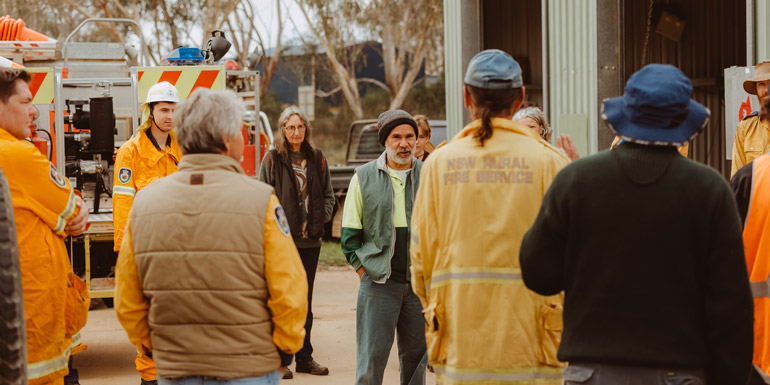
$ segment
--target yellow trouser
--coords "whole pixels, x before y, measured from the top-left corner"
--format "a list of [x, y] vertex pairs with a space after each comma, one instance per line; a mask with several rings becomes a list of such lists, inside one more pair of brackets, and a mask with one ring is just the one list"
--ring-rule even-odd
[[[49, 382], [42, 383], [38, 383], [38, 385], [64, 385], [64, 377], [59, 377], [56, 379], [52, 380]], [[31, 383], [33, 383], [34, 380], [30, 382]]]
[[152, 381], [157, 379], [157, 372], [155, 367], [154, 362], [151, 358], [145, 355], [141, 352], [138, 352], [135, 361], [136, 370], [140, 373], [141, 378], [146, 381]]

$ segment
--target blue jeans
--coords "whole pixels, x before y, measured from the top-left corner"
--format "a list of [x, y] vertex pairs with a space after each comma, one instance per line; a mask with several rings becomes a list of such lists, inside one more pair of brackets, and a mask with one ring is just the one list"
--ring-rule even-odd
[[357, 352], [356, 385], [381, 385], [388, 359], [396, 333], [400, 367], [400, 385], [424, 385], [427, 361], [425, 335], [425, 323], [419, 298], [413, 292], [409, 283], [403, 284], [389, 280], [384, 284], [374, 283], [365, 272], [361, 280], [358, 295], [356, 321], [356, 338]]
[[277, 385], [283, 374], [276, 370], [266, 375], [259, 377], [249, 377], [227, 380], [221, 380], [198, 376], [196, 377], [187, 377], [179, 379], [168, 379], [158, 375], [158, 384], [161, 385]]

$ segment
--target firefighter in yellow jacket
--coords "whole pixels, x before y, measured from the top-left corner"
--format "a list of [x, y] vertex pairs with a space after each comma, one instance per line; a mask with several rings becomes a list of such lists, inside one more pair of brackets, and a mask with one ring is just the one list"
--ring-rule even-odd
[[[151, 183], [176, 171], [181, 157], [181, 153], [173, 132], [173, 113], [176, 105], [179, 101], [176, 88], [168, 82], [164, 81], [152, 86], [148, 92], [146, 100], [141, 106], [143, 114], [143, 122], [136, 135], [122, 145], [118, 151], [114, 169], [113, 198], [114, 244], [115, 252], [120, 250], [127, 219], [136, 193]], [[155, 367], [152, 359], [138, 352], [135, 362], [137, 370], [142, 378], [142, 384], [154, 384], [157, 380]]]
[[80, 344], [79, 330], [85, 325], [88, 306], [87, 292], [77, 291], [84, 284], [73, 274], [63, 239], [65, 235], [79, 235], [86, 229], [88, 214], [82, 199], [75, 195], [69, 183], [27, 139], [30, 135], [29, 126], [34, 112], [31, 93], [28, 86], [30, 75], [20, 70], [0, 69], [0, 165], [7, 178], [14, 210], [22, 283], [27, 340], [28, 378], [30, 384], [63, 384], [63, 378], [67, 373], [67, 362], [72, 348]]
[[770, 61], [763, 61], [755, 66], [755, 76], [743, 82], [743, 88], [748, 94], [756, 95], [759, 101], [761, 109], [764, 113], [754, 112], [746, 116], [739, 124], [736, 131], [733, 147], [733, 153], [731, 171], [731, 178], [740, 169], [751, 162], [758, 157], [770, 151], [770, 124], [767, 119], [768, 112], [764, 100], [768, 95], [768, 85], [770, 81]]
[[569, 158], [526, 126], [511, 119], [524, 97], [520, 66], [507, 54], [498, 50], [486, 50], [471, 59], [465, 79], [464, 100], [474, 119], [448, 144], [433, 152], [424, 164], [412, 219], [411, 262], [412, 284], [424, 307], [428, 356], [440, 384], [561, 384], [562, 365], [555, 357], [560, 337], [562, 296], [544, 297], [528, 290], [522, 282], [518, 256], [521, 239], [536, 217], [544, 194], [557, 172], [569, 163]]

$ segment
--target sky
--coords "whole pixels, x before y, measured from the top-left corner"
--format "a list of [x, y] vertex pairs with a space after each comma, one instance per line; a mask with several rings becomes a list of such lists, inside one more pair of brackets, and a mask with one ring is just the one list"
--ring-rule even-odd
[[[282, 18], [286, 20], [284, 27], [284, 35], [282, 40], [289, 40], [307, 32], [308, 28], [307, 23], [301, 11], [294, 0], [280, 0], [283, 6], [282, 13]], [[277, 33], [278, 25], [276, 18], [276, 0], [251, 0], [260, 14], [264, 15], [263, 19], [269, 31], [263, 29], [260, 33], [269, 32], [270, 40], [274, 40]]]
[[[251, 0], [255, 10], [258, 14], [259, 18], [256, 24], [262, 36], [265, 40], [269, 51], [275, 43], [278, 31], [279, 22], [276, 11], [276, 0]], [[299, 7], [294, 0], [280, 0], [282, 7], [282, 13], [281, 18], [284, 22], [283, 27], [283, 32], [281, 40], [284, 46], [293, 40], [308, 32], [308, 25]], [[155, 33], [154, 26], [150, 24], [143, 24], [142, 28], [144, 36], [150, 36]], [[189, 35], [195, 42], [201, 41], [202, 32], [199, 28], [194, 28]], [[138, 36], [133, 35], [127, 40], [132, 44], [139, 46]], [[191, 46], [196, 46], [196, 44], [189, 42], [183, 42]], [[229, 52], [228, 57], [232, 56], [232, 52]]]

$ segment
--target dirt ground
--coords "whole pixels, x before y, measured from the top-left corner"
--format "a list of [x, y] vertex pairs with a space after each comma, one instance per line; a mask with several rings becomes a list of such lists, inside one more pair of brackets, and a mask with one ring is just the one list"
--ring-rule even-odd
[[[314, 322], [312, 339], [314, 348], [314, 358], [320, 363], [328, 367], [330, 371], [329, 376], [312, 376], [308, 374], [295, 374], [294, 379], [281, 381], [284, 385], [330, 385], [353, 384], [355, 380], [355, 312], [358, 284], [358, 276], [349, 268], [340, 268], [337, 270], [319, 271], [316, 277], [314, 300]], [[83, 340], [88, 346], [88, 350], [75, 356], [74, 363], [79, 372], [81, 385], [139, 385], [140, 378], [134, 367], [135, 350], [129, 342], [112, 309], [100, 306], [89, 313], [89, 320], [82, 334]], [[398, 361], [394, 345], [387, 367], [384, 381], [384, 385], [399, 385]], [[426, 384], [435, 384], [435, 377], [429, 372]]]

